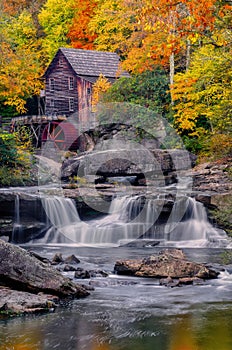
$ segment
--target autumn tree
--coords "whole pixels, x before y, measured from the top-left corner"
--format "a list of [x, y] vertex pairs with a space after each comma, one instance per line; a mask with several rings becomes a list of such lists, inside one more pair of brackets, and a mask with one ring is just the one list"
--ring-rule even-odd
[[2, 0], [1, 9], [4, 13], [6, 13], [10, 15], [15, 15], [25, 9], [27, 5], [27, 0]]
[[30, 12], [32, 14], [38, 13], [39, 10], [45, 1], [46, 0], [2, 0], [1, 6], [1, 10], [5, 13], [14, 16], [16, 16], [23, 11], [26, 10]]
[[74, 10], [75, 0], [47, 0], [40, 12], [38, 16], [39, 22], [43, 28], [45, 35], [42, 42], [42, 45], [44, 52], [50, 61], [54, 56], [59, 47], [66, 47], [71, 45], [67, 37], [67, 35], [71, 26], [74, 15]]
[[171, 73], [170, 77], [171, 83], [173, 83], [174, 67], [174, 56], [179, 54], [187, 56], [189, 61], [189, 47], [199, 41], [201, 37], [205, 35], [213, 29], [215, 20], [215, 7], [216, 0], [209, 0], [194, 1], [184, 0], [180, 2], [165, 0], [129, 0], [120, 1], [114, 0], [100, 0], [95, 10], [95, 14], [90, 21], [89, 28], [96, 31], [97, 36], [95, 43], [97, 49], [101, 50], [116, 51], [125, 59], [124, 68], [134, 72], [140, 72], [149, 69], [153, 69], [157, 64], [161, 64], [165, 67], [171, 66]]
[[175, 118], [178, 129], [180, 133], [191, 134], [197, 133], [200, 119], [207, 120], [208, 126], [211, 132], [231, 132], [232, 126], [231, 120], [232, 116], [231, 104], [232, 94], [231, 82], [232, 82], [231, 58], [232, 50], [232, 6], [223, 4], [218, 13], [214, 25], [215, 29], [206, 37], [202, 41], [202, 45], [195, 50], [189, 70], [186, 72], [178, 73], [175, 77], [175, 82], [172, 93], [173, 98], [176, 104], [175, 108], [176, 112]]
[[143, 9], [139, 15], [139, 19], [143, 24], [145, 31], [155, 34], [153, 44], [150, 48], [150, 52], [149, 54], [156, 62], [160, 62], [164, 65], [169, 65], [170, 69], [170, 82], [172, 85], [174, 81], [175, 63], [175, 56], [179, 54], [186, 56], [186, 64], [188, 67], [189, 61], [189, 47], [213, 29], [215, 18], [214, 12], [216, 0], [206, 0], [196, 1], [182, 0], [180, 3], [173, 0], [151, 0], [153, 1], [144, 0], [144, 5]]
[[1, 42], [0, 51], [1, 49], [0, 62], [0, 100], [2, 104], [10, 106], [18, 113], [22, 113], [26, 111], [25, 106], [27, 98], [35, 94], [39, 94], [42, 84], [40, 79], [42, 72], [35, 26], [31, 14], [25, 10], [17, 16], [10, 16], [2, 13], [0, 26], [1, 36], [0, 38]]
[[203, 137], [218, 135], [232, 135], [232, 74], [231, 57], [232, 51], [211, 45], [207, 45], [199, 49], [193, 56], [189, 70], [184, 73], [178, 73], [175, 77], [175, 83], [172, 90], [173, 99], [175, 103], [174, 107], [175, 113], [175, 126], [178, 132], [187, 140], [193, 139], [196, 143]]
[[110, 88], [111, 84], [107, 78], [103, 75], [101, 73], [99, 77], [93, 85], [92, 102], [92, 107], [94, 111], [101, 98], [104, 93]]
[[90, 49], [94, 49], [94, 42], [97, 37], [95, 30], [91, 31], [89, 27], [89, 23], [94, 14], [94, 11], [97, 5], [97, 0], [85, 0], [84, 2], [81, 0], [76, 0], [74, 7], [74, 17], [67, 36], [71, 41], [71, 46], [75, 48]]
[[[124, 61], [124, 68], [130, 71], [139, 71], [143, 65], [143, 70], [150, 68], [150, 62], [152, 65], [152, 69], [154, 66], [147, 56], [146, 51], [139, 49], [142, 47], [142, 43], [145, 38], [143, 30], [137, 19], [137, 13], [142, 9], [143, 3], [137, 0], [130, 1], [108, 0], [100, 0], [89, 23], [89, 30], [96, 33], [97, 37], [95, 40], [95, 46], [97, 50], [117, 52]], [[131, 61], [127, 64], [128, 55], [132, 52], [131, 57]]]

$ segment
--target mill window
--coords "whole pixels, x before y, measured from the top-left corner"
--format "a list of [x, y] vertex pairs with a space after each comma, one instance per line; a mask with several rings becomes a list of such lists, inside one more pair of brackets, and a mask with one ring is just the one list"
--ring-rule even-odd
[[74, 98], [69, 98], [69, 111], [74, 111]]
[[74, 88], [74, 78], [73, 77], [69, 77], [69, 90], [73, 90]]

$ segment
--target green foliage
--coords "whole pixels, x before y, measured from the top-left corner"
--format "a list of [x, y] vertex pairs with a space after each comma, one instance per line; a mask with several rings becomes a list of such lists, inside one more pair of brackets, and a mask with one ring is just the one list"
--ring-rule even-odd
[[187, 150], [193, 153], [194, 154], [198, 154], [203, 150], [204, 146], [203, 147], [204, 143], [202, 140], [202, 138], [196, 137], [190, 137], [186, 135], [185, 134], [182, 138], [184, 144]]
[[33, 135], [31, 129], [26, 126], [21, 126], [18, 130], [18, 131], [14, 133], [18, 150], [23, 150], [31, 152], [34, 150], [33, 144], [32, 139], [33, 141]]
[[0, 185], [1, 187], [16, 186], [21, 186], [25, 185], [25, 180], [29, 181], [29, 176], [25, 176], [20, 170], [16, 171], [16, 169], [10, 168], [7, 166], [1, 166], [0, 169]]
[[27, 11], [25, 10], [22, 12], [17, 16], [12, 16], [7, 19], [7, 23], [5, 23], [4, 27], [5, 31], [7, 28], [7, 33], [5, 33], [5, 34], [9, 41], [19, 47], [23, 47], [26, 45], [33, 45], [34, 41], [36, 37], [36, 29], [33, 20], [32, 15]]
[[145, 107], [162, 115], [166, 115], [168, 112], [170, 101], [170, 95], [168, 92], [168, 78], [166, 72], [160, 68], [156, 68], [158, 69], [154, 71], [148, 71], [138, 75], [135, 75], [130, 78], [121, 78], [113, 84], [111, 88], [104, 94], [103, 99], [104, 102], [127, 102]]
[[5, 104], [6, 100], [7, 99], [0, 99], [0, 114], [3, 118], [5, 117], [10, 118], [15, 116], [19, 114], [17, 112], [15, 106], [10, 106]]
[[19, 137], [19, 133], [10, 134], [10, 133], [4, 131], [0, 131], [0, 186], [12, 186], [25, 185], [25, 183], [30, 183], [31, 154], [29, 151], [31, 151], [31, 143], [30, 138], [28, 141], [28, 134], [27, 130], [23, 130], [22, 134], [24, 137], [20, 139]]
[[132, 126], [137, 129], [137, 141], [147, 138], [155, 138], [160, 141], [165, 148], [182, 147], [180, 139], [174, 130], [167, 121], [171, 116], [169, 112], [170, 100], [170, 95], [168, 91], [168, 78], [166, 73], [162, 68], [158, 68], [154, 71], [149, 71], [127, 78], [123, 77], [117, 80], [102, 96], [100, 102], [103, 102], [103, 108], [99, 107], [98, 116], [100, 122], [120, 123]]
[[9, 167], [14, 167], [17, 161], [18, 156], [17, 152], [16, 141], [15, 135], [2, 131], [1, 133], [0, 131], [0, 164]]

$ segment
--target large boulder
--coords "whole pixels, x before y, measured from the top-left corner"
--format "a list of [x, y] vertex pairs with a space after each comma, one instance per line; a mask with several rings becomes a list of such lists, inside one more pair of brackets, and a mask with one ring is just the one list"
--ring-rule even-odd
[[0, 240], [0, 278], [1, 284], [9, 287], [13, 289], [36, 293], [41, 292], [56, 295], [60, 297], [84, 297], [89, 294], [86, 289], [82, 286], [74, 283], [69, 279], [65, 277], [58, 271], [53, 268], [48, 264], [44, 263], [22, 248], [13, 245]]
[[167, 249], [162, 251], [156, 256], [151, 256], [147, 258], [141, 259], [120, 260], [116, 262], [114, 270], [117, 274], [124, 275], [131, 275], [141, 277], [167, 278], [165, 277], [177, 278], [195, 277], [199, 278], [204, 279], [216, 278], [218, 275], [218, 273], [202, 264], [197, 263], [188, 261], [186, 257], [182, 251], [178, 249]]
[[97, 151], [97, 150], [74, 157], [68, 159], [63, 162], [61, 170], [61, 177], [63, 180], [67, 180], [71, 177], [78, 175], [86, 176], [95, 175], [104, 177], [127, 176], [135, 176], [139, 177], [148, 175], [162, 181], [164, 175], [166, 176], [172, 173], [175, 177], [177, 171], [189, 169], [194, 165], [194, 158], [187, 151], [178, 149], [164, 150], [159, 149], [149, 150], [141, 148], [136, 149], [128, 149], [109, 149]]

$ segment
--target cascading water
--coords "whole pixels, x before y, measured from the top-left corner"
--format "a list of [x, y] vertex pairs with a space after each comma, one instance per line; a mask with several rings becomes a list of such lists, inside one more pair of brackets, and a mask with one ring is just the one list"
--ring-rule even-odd
[[47, 197], [42, 197], [41, 199], [45, 212], [47, 216], [47, 224], [52, 226], [48, 230], [43, 238], [36, 241], [42, 241], [48, 243], [54, 242], [59, 243], [67, 242], [68, 241], [72, 242], [74, 240], [69, 239], [70, 233], [66, 232], [68, 228], [72, 233], [74, 224], [75, 228], [81, 221], [79, 215], [76, 209], [74, 201], [69, 198], [67, 198], [56, 196], [49, 196]]
[[[125, 214], [129, 207], [129, 217], [135, 209], [135, 205], [131, 206], [131, 199], [128, 197], [120, 197], [113, 200], [109, 209], [109, 214], [103, 217], [85, 222], [81, 221], [74, 202], [70, 199], [62, 197], [55, 197], [46, 197], [42, 198], [45, 211], [52, 226], [47, 232], [44, 238], [38, 241], [45, 243], [67, 243], [94, 244], [117, 244], [121, 240], [136, 239], [139, 235], [139, 231], [132, 231], [132, 225], [128, 225], [125, 221]], [[124, 220], [120, 217], [124, 217]]]
[[75, 204], [70, 198], [66, 198], [55, 196], [53, 197], [45, 197], [41, 199], [46, 213], [52, 225], [59, 229], [60, 227], [64, 227], [78, 222], [80, 221], [80, 218], [76, 209]]
[[11, 240], [13, 242], [17, 241], [18, 237], [22, 234], [22, 226], [20, 222], [20, 199], [18, 194], [16, 194], [15, 197], [15, 206], [14, 221], [12, 233]]
[[[228, 241], [226, 233], [222, 230], [214, 227], [209, 221], [208, 219], [206, 210], [203, 204], [190, 197], [184, 197], [175, 203], [171, 214], [167, 223], [166, 223], [164, 231], [166, 240], [166, 244], [181, 247], [220, 247], [224, 247], [228, 245]], [[180, 221], [176, 220], [176, 215], [178, 218], [180, 217], [179, 212], [185, 213]]]
[[71, 243], [88, 245], [105, 244], [113, 244], [117, 245], [123, 242], [144, 238], [154, 240], [165, 246], [190, 247], [225, 247], [229, 243], [226, 233], [222, 230], [214, 228], [208, 220], [206, 211], [203, 204], [190, 197], [183, 197], [175, 201], [165, 220], [162, 217], [163, 202], [159, 197], [148, 199], [144, 196], [131, 196], [117, 197], [112, 200], [109, 210], [109, 214], [99, 218], [87, 221], [86, 222], [81, 220], [76, 209], [74, 201], [70, 199], [62, 197], [45, 197], [42, 199], [45, 210], [52, 226], [47, 232], [45, 236], [40, 242], [45, 243]]

